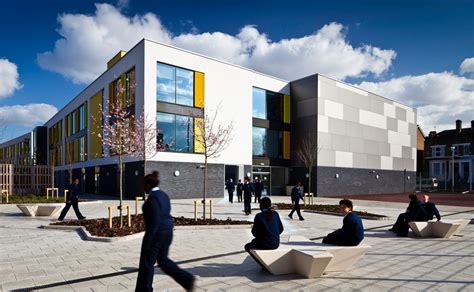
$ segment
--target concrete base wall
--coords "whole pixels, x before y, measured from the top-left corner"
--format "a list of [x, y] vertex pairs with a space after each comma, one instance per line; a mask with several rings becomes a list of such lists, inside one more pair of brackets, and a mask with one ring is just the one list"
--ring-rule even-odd
[[[204, 170], [198, 167], [203, 164], [195, 163], [169, 162], [147, 161], [145, 174], [148, 174], [156, 170], [160, 172], [160, 188], [168, 194], [171, 199], [198, 198], [202, 198], [203, 192], [203, 178]], [[224, 173], [224, 164], [208, 164], [207, 196], [209, 198], [224, 198], [224, 184], [225, 180]], [[179, 176], [174, 176], [174, 171], [179, 171]]]
[[[345, 168], [331, 167], [323, 167], [319, 166], [317, 170], [317, 195], [331, 196], [355, 194], [376, 194], [391, 193], [414, 192], [416, 184], [416, 173], [407, 171], [405, 174], [404, 171], [377, 170], [372, 174], [370, 169]], [[336, 174], [340, 177], [336, 179]], [[378, 180], [376, 177], [378, 174]]]

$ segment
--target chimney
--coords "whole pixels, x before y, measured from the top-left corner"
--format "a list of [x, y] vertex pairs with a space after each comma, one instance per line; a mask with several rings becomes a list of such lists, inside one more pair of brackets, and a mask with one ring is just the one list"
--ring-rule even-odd
[[473, 133], [474, 135], [474, 120], [471, 120], [471, 133]]
[[460, 120], [456, 120], [456, 131], [459, 135], [461, 133], [462, 129], [462, 121]]
[[436, 136], [436, 131], [431, 131], [430, 130], [429, 135], [428, 137], [430, 141], [434, 141], [433, 140]]

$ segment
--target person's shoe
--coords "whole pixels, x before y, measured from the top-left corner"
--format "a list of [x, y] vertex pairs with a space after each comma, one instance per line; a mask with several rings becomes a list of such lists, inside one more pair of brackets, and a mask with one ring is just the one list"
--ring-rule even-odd
[[292, 219], [293, 219], [292, 215], [288, 215], [289, 218]]
[[58, 217], [57, 221], [63, 221], [63, 219], [59, 219]]
[[79, 220], [85, 220], [86, 218], [87, 217], [83, 217], [79, 218]]
[[389, 229], [388, 230], [388, 231], [393, 232], [395, 231], [393, 230], [395, 229], [391, 228]]
[[305, 219], [301, 217], [302, 218], [299, 218], [300, 221], [304, 221]]
[[395, 234], [399, 237], [408, 237], [408, 234], [402, 233], [397, 233]]
[[190, 283], [188, 287], [185, 287], [186, 291], [194, 291], [195, 289], [195, 287], [196, 277], [194, 276], [193, 275]]

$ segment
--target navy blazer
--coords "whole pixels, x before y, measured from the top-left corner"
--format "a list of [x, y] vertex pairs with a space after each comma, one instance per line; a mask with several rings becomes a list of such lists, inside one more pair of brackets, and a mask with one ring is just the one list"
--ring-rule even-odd
[[417, 201], [411, 201], [407, 209], [408, 216], [408, 220], [411, 221], [427, 221], [428, 215], [427, 211], [425, 209], [422, 205], [420, 201], [416, 200]]
[[341, 235], [346, 239], [349, 244], [354, 245], [358, 245], [364, 238], [364, 229], [363, 224], [361, 219], [358, 215], [353, 212], [350, 212], [344, 217], [343, 222], [343, 226], [341, 229]]
[[251, 197], [253, 192], [254, 192], [254, 187], [252, 183], [246, 183], [248, 184], [244, 184], [243, 187], [244, 197]]
[[299, 202], [300, 198], [302, 200], [304, 199], [301, 190], [301, 188], [295, 186], [295, 187], [292, 188], [291, 195], [292, 202], [296, 203], [295, 204], [295, 205], [299, 205]]
[[67, 201], [69, 201], [73, 202], [78, 201], [79, 197], [80, 191], [79, 185], [73, 183], [71, 184], [70, 184], [66, 198]]
[[[252, 229], [252, 233], [257, 241], [258, 241], [259, 245], [270, 249], [274, 249], [278, 248], [280, 241], [280, 235], [283, 231], [283, 226], [278, 213], [272, 210], [267, 209], [257, 214], [254, 219], [254, 223]], [[271, 220], [268, 220], [269, 213], [270, 211], [272, 216]]]
[[422, 203], [422, 205], [427, 213], [427, 218], [430, 220], [432, 220], [435, 215], [438, 221], [442, 218], [441, 217], [440, 214], [435, 204], [431, 202], [426, 202], [428, 203]]
[[160, 190], [151, 191], [147, 199], [144, 203], [142, 207], [145, 224], [146, 234], [154, 235], [155, 234], [162, 231], [172, 231], [173, 227], [173, 220], [171, 214], [171, 207], [170, 200], [167, 194]]

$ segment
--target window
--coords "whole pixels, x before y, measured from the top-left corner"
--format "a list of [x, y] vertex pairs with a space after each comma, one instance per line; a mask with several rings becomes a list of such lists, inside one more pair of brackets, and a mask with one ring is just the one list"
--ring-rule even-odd
[[186, 152], [193, 152], [194, 150], [193, 144], [194, 142], [193, 132], [194, 128], [193, 118], [191, 117], [171, 114], [158, 112], [157, 115], [157, 123], [158, 135], [157, 133], [158, 142], [164, 144], [167, 151]]
[[440, 163], [433, 163], [433, 175], [441, 175], [441, 167]]
[[266, 157], [266, 130], [265, 128], [253, 127], [253, 156], [262, 157]]
[[273, 130], [267, 130], [267, 153], [269, 158], [283, 158], [282, 135], [283, 134], [279, 131]]
[[269, 91], [257, 88], [254, 87], [252, 93], [253, 115], [254, 118], [264, 119], [278, 121], [283, 121], [283, 111], [284, 107], [283, 105], [284, 99], [284, 95], [279, 93]]
[[445, 155], [444, 152], [444, 146], [438, 146], [436, 147], [432, 147], [432, 157], [441, 157]]
[[265, 90], [253, 87], [253, 101], [252, 99], [253, 106], [253, 117], [255, 118], [266, 119], [267, 114], [266, 111], [266, 101]]
[[470, 153], [470, 144], [466, 143], [467, 144], [453, 144], [452, 147], [453, 145], [456, 149], [454, 150], [454, 154], [455, 156], [459, 155], [460, 156], [469, 155]]
[[194, 72], [192, 71], [164, 64], [158, 63], [157, 66], [157, 100], [160, 101], [172, 103], [189, 106], [193, 106], [194, 102]]

